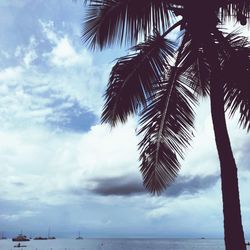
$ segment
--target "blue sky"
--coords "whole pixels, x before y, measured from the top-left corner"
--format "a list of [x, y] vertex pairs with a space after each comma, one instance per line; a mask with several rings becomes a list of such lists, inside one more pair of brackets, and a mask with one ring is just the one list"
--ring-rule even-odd
[[[0, 179], [1, 186], [0, 201], [0, 230], [10, 235], [18, 234], [21, 230], [29, 235], [46, 234], [49, 226], [56, 236], [77, 236], [79, 230], [85, 237], [219, 237], [223, 236], [222, 213], [218, 161], [215, 148], [208, 101], [201, 101], [201, 107], [197, 110], [196, 137], [188, 150], [179, 176], [174, 184], [160, 197], [154, 197], [146, 193], [142, 186], [138, 159], [137, 144], [139, 140], [135, 135], [136, 120], [132, 118], [124, 125], [111, 130], [106, 124], [100, 124], [99, 119], [103, 102], [103, 95], [113, 60], [123, 54], [121, 49], [109, 49], [103, 52], [93, 52], [85, 48], [81, 40], [81, 33], [84, 8], [81, 1], [59, 0], [37, 1], [25, 0], [0, 0], [1, 15], [0, 40]], [[248, 194], [250, 177], [249, 166], [249, 149], [250, 145], [249, 134], [237, 127], [237, 120], [230, 120], [228, 124], [236, 159], [239, 167], [242, 213], [246, 235], [250, 236], [250, 198]]]

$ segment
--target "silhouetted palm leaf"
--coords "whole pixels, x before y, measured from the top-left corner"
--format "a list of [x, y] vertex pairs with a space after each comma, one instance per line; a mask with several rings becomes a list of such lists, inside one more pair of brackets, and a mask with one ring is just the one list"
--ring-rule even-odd
[[220, 0], [219, 2], [218, 0], [219, 11], [221, 19], [225, 21], [234, 19], [244, 25], [246, 24], [246, 18], [247, 20], [250, 16], [250, 5], [249, 0]]
[[192, 87], [198, 95], [207, 96], [209, 95], [210, 89], [210, 80], [211, 70], [210, 66], [207, 61], [204, 51], [200, 50], [198, 50], [197, 53], [197, 57], [195, 61], [192, 69], [190, 69], [194, 76], [193, 77], [193, 87]]
[[222, 34], [219, 30], [216, 34], [220, 45], [219, 50], [221, 55], [222, 76], [224, 83], [225, 98], [226, 110], [230, 110], [229, 111], [230, 116], [233, 116], [238, 109], [240, 113], [240, 118], [239, 122], [242, 126], [248, 130], [250, 130], [250, 48], [248, 38], [244, 37], [240, 35], [240, 29], [239, 29], [229, 34]]
[[188, 72], [190, 79], [189, 84], [190, 82], [190, 87], [196, 92], [199, 97], [201, 95], [206, 96], [210, 93], [209, 92], [210, 76], [211, 70], [209, 65], [207, 61], [205, 53], [200, 42], [195, 39], [192, 35], [187, 32], [185, 34], [185, 43], [183, 49], [183, 51], [181, 55], [179, 67], [181, 68], [183, 72]]
[[173, 181], [177, 174], [180, 166], [176, 154], [183, 158], [183, 149], [188, 145], [192, 135], [193, 120], [194, 118], [192, 106], [196, 101], [193, 91], [190, 88], [189, 78], [177, 67], [180, 56], [178, 56], [176, 62], [176, 66], [170, 68], [167, 79], [159, 84], [154, 84], [155, 91], [155, 95], [151, 97], [149, 105], [143, 110], [141, 120], [140, 119], [141, 128], [139, 132], [145, 134], [139, 145], [141, 153], [140, 157], [141, 163], [141, 170], [143, 177], [145, 187], [152, 193], [159, 193], [162, 191]]
[[[160, 0], [91, 0], [88, 4], [84, 22], [85, 24], [83, 32], [83, 40], [93, 48], [99, 47], [101, 49], [116, 43], [118, 44], [127, 43], [137, 43], [139, 38], [144, 39], [151, 34], [154, 27], [158, 30], [166, 29], [169, 25], [170, 21], [170, 16], [173, 18], [172, 12], [169, 12], [168, 7], [168, 1]], [[153, 22], [155, 26], [151, 26]]]
[[249, 131], [250, 129], [250, 47], [245, 37], [235, 37], [235, 39], [227, 41], [231, 44], [232, 51], [231, 49], [228, 59], [224, 63], [222, 71], [225, 83], [225, 97], [226, 109], [230, 111], [230, 115], [233, 116], [238, 109], [240, 113], [240, 118], [239, 123], [245, 128]]
[[107, 122], [114, 126], [118, 121], [125, 122], [129, 115], [136, 112], [140, 109], [141, 105], [145, 105], [149, 96], [153, 94], [153, 87], [152, 83], [160, 81], [161, 78], [168, 65], [168, 62], [173, 55], [174, 49], [173, 43], [160, 36], [158, 32], [155, 32], [155, 35], [150, 37], [145, 43], [142, 43], [132, 48], [134, 53], [124, 57], [120, 58], [113, 68], [110, 77], [107, 90], [105, 95], [106, 99], [102, 116], [102, 122]]

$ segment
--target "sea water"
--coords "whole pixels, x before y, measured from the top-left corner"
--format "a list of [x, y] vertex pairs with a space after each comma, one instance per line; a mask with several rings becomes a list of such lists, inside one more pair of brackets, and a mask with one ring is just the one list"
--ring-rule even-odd
[[0, 240], [0, 250], [16, 250], [20, 249], [25, 250], [148, 250], [146, 249], [153, 250], [224, 250], [224, 241], [221, 239], [85, 239], [81, 240], [67, 239], [57, 239], [53, 240], [31, 240], [27, 242], [21, 242], [21, 245], [27, 246], [18, 248], [13, 246], [18, 245], [18, 242], [13, 242], [10, 240]]

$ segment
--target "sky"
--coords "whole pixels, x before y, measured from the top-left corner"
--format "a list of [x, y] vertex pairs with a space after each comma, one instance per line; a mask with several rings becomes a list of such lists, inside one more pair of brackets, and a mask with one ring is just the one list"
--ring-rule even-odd
[[[79, 231], [83, 237], [223, 237], [223, 223], [219, 166], [215, 145], [208, 100], [201, 100], [200, 105], [197, 109], [195, 138], [186, 152], [185, 159], [181, 161], [182, 168], [176, 181], [160, 196], [153, 196], [144, 190], [139, 168], [137, 145], [140, 139], [136, 137], [136, 119], [131, 117], [127, 123], [112, 129], [107, 125], [99, 123], [103, 102], [103, 97], [109, 74], [115, 59], [124, 53], [124, 49], [114, 48], [99, 52], [89, 51], [82, 42], [81, 35], [84, 12], [82, 1], [60, 0], [0, 0], [0, 163], [0, 231], [10, 236], [16, 235], [21, 231], [29, 236], [46, 235], [49, 227], [52, 234], [58, 237], [76, 237]], [[243, 223], [246, 236], [250, 238], [250, 198], [249, 194], [250, 172], [249, 160], [250, 136], [238, 126], [237, 119], [229, 119], [228, 126], [235, 157], [238, 165]]]

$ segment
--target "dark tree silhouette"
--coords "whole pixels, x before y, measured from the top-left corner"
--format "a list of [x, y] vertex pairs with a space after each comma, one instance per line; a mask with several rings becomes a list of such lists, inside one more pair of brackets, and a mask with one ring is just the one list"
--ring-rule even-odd
[[192, 137], [194, 114], [193, 108], [197, 105], [199, 96], [210, 96], [212, 118], [221, 171], [225, 240], [226, 250], [241, 250], [246, 249], [241, 217], [236, 163], [233, 156], [225, 120], [225, 110], [229, 111], [232, 117], [238, 109], [240, 116], [239, 122], [245, 130], [250, 131], [250, 48], [248, 39], [242, 35], [240, 30], [229, 34], [224, 33], [221, 25], [231, 20], [246, 26], [250, 16], [250, 0], [211, 0], [207, 1], [183, 0], [86, 0], [86, 13], [84, 22], [83, 37], [84, 42], [92, 49], [103, 49], [112, 45], [132, 45], [131, 51], [128, 55], [118, 59], [111, 72], [105, 96], [106, 100], [101, 120], [114, 126], [119, 122], [125, 122], [130, 114], [137, 114], [141, 116], [139, 134], [143, 133], [143, 138], [139, 145], [141, 165], [141, 170], [145, 187], [152, 193], [160, 193], [174, 180], [178, 173], [180, 166], [178, 158], [183, 156], [184, 149], [188, 146]]

